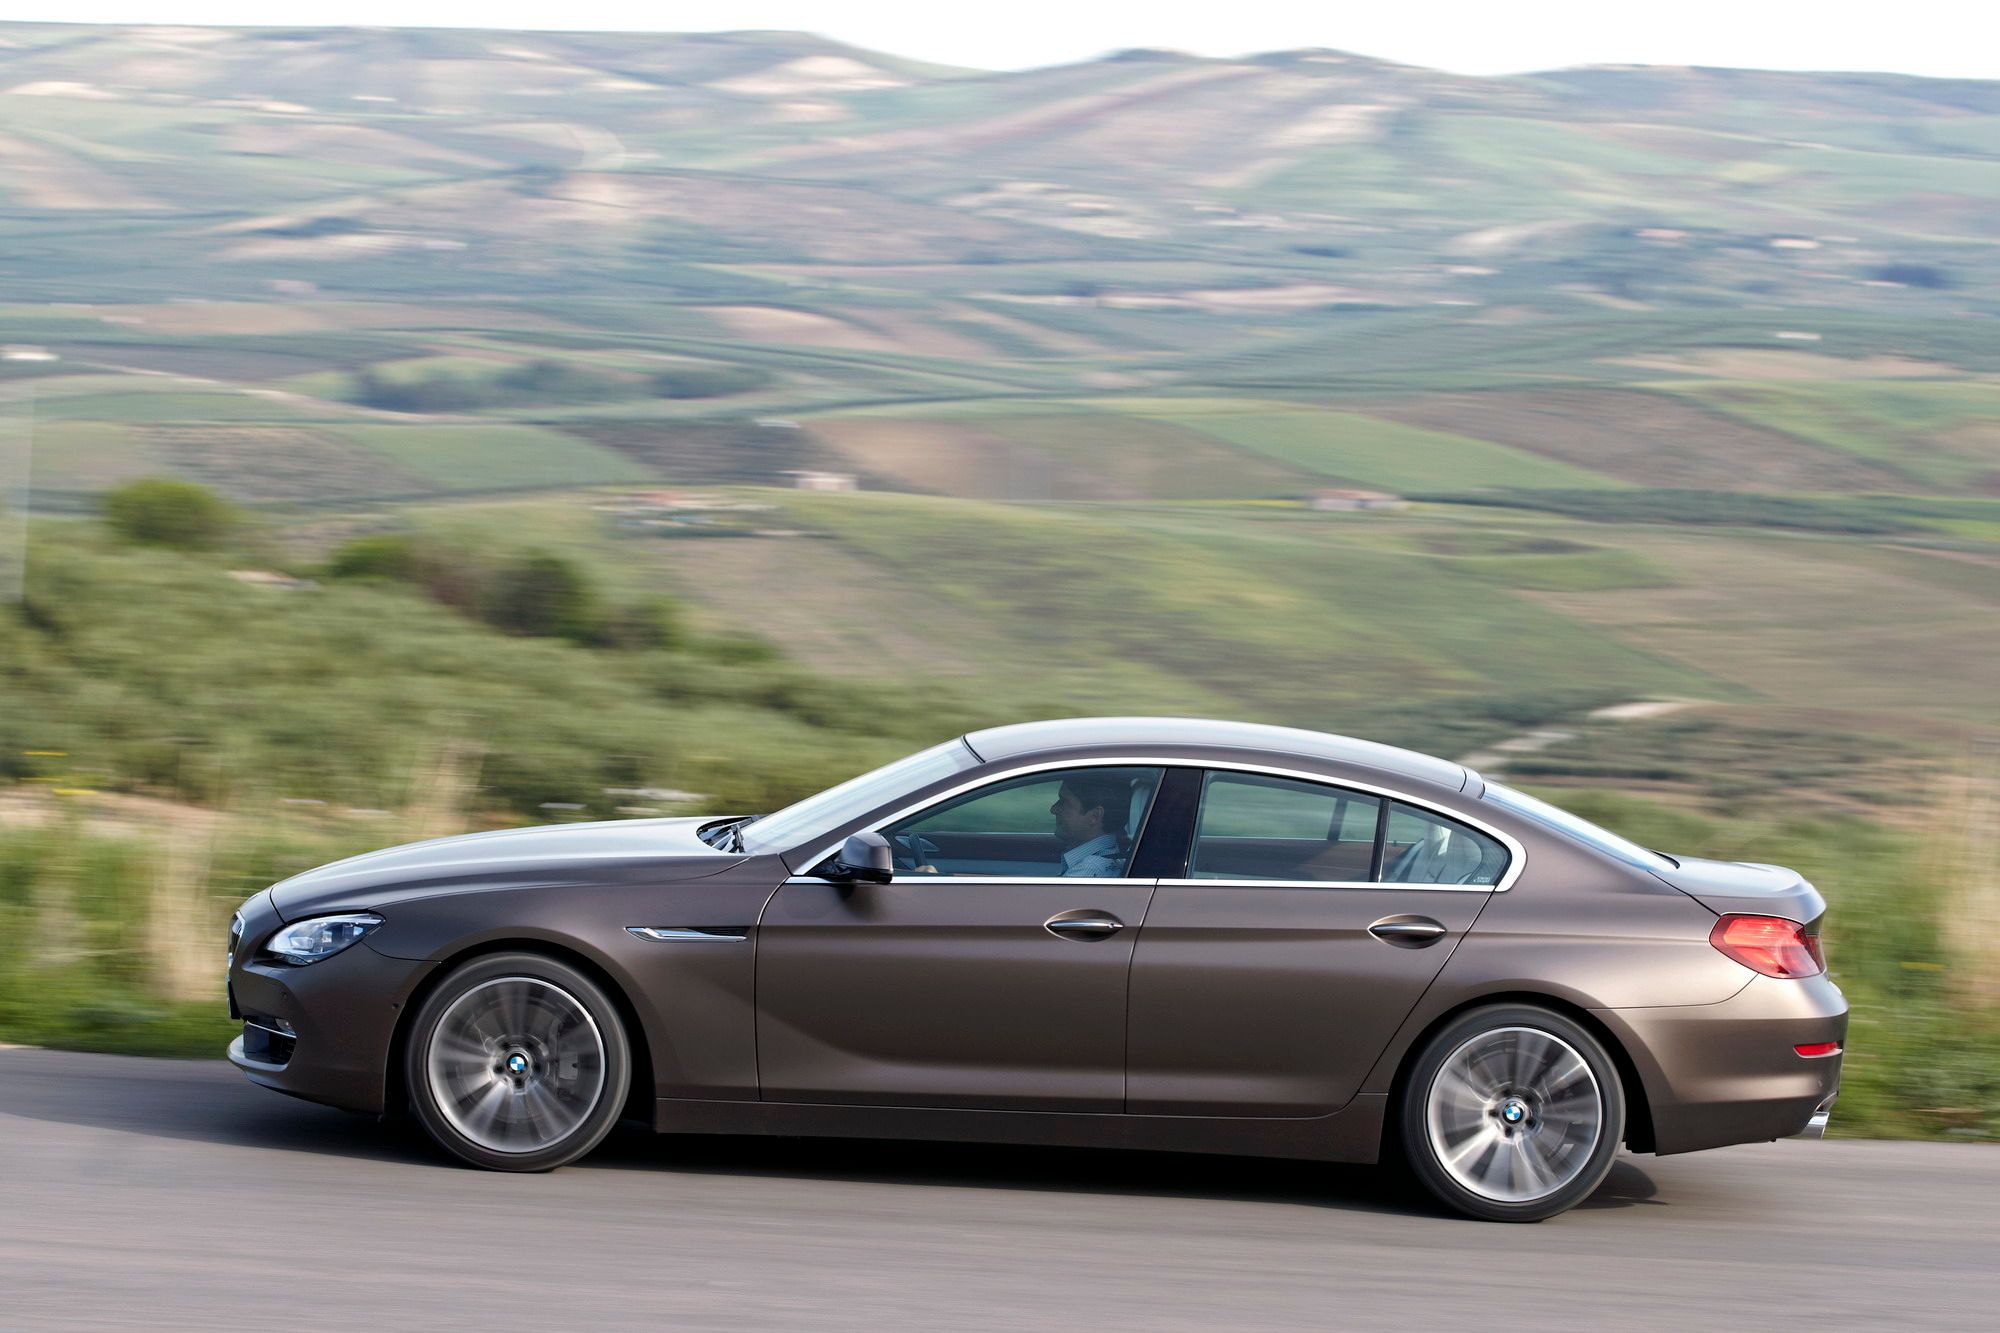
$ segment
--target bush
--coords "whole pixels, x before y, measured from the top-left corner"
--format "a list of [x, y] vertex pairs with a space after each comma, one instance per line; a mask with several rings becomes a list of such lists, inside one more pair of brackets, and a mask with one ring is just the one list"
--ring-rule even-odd
[[337, 550], [328, 562], [325, 573], [332, 578], [372, 578], [406, 582], [416, 582], [421, 556], [416, 539], [406, 534], [370, 536], [354, 539]]
[[[524, 405], [589, 402], [630, 397], [643, 390], [637, 377], [611, 375], [563, 361], [544, 358], [485, 375], [438, 370], [406, 375], [386, 375], [371, 367], [355, 373], [347, 397], [351, 401], [382, 410], [409, 413], [455, 412]], [[672, 394], [676, 396], [708, 396], [749, 386], [745, 384]], [[724, 379], [737, 368], [717, 367]], [[695, 377], [709, 374], [708, 368], [693, 368]]]
[[686, 633], [681, 610], [677, 604], [664, 597], [654, 597], [636, 603], [618, 607], [606, 614], [596, 628], [595, 641], [605, 647], [639, 650], [677, 647], [684, 641]]
[[768, 373], [754, 368], [734, 365], [688, 365], [669, 367], [658, 372], [652, 377], [651, 390], [654, 396], [666, 398], [697, 398], [716, 397], [739, 393], [764, 386], [772, 379]]
[[381, 410], [405, 413], [432, 413], [470, 410], [489, 405], [494, 399], [489, 387], [464, 376], [448, 373], [436, 373], [408, 379], [389, 378], [370, 367], [354, 374], [352, 387], [347, 396], [350, 401]]
[[598, 622], [595, 591], [585, 573], [573, 562], [548, 552], [529, 552], [495, 573], [485, 598], [484, 618], [492, 625], [508, 633], [536, 637], [564, 637], [582, 641], [591, 638]]
[[206, 550], [220, 544], [237, 523], [234, 508], [207, 488], [191, 482], [169, 478], [143, 478], [126, 484], [107, 493], [102, 500], [102, 515], [113, 530], [128, 541], [185, 550]]

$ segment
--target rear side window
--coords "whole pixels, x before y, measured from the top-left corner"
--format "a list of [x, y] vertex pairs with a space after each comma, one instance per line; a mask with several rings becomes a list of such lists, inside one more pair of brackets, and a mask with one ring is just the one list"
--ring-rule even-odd
[[[1507, 870], [1510, 855], [1500, 842], [1452, 818], [1403, 803], [1316, 782], [1228, 771], [1211, 771], [1205, 776], [1189, 870], [1191, 879], [1359, 884], [1371, 882], [1476, 886], [1495, 886]], [[1381, 871], [1375, 875], [1378, 838]]]
[[1297, 880], [1323, 882], [1359, 882], [1369, 880], [1381, 802], [1373, 796], [1313, 783], [1249, 774], [1210, 771], [1205, 780], [1190, 871], [1190, 878], [1232, 880]]
[[1385, 831], [1382, 877], [1383, 882], [1465, 885], [1496, 885], [1508, 866], [1508, 852], [1498, 841], [1459, 822], [1427, 810], [1392, 801]]

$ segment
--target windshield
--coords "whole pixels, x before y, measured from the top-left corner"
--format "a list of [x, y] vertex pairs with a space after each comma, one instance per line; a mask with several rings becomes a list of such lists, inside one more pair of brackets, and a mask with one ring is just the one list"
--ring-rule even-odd
[[1572, 813], [1503, 785], [1488, 781], [1483, 797], [1508, 810], [1583, 842], [1625, 863], [1648, 870], [1670, 869], [1673, 864], [1669, 859], [1608, 831]]
[[974, 766], [977, 759], [962, 740], [954, 739], [861, 775], [743, 826], [739, 834], [744, 852], [768, 852], [786, 850], [823, 835], [895, 797]]

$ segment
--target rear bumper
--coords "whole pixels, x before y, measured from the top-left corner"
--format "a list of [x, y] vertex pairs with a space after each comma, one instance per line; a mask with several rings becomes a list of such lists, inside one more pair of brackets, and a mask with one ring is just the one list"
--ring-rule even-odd
[[1654, 1151], [1665, 1154], [1810, 1134], [1816, 1120], [1821, 1133], [1839, 1085], [1841, 1055], [1799, 1056], [1795, 1045], [1845, 1041], [1849, 1007], [1837, 987], [1824, 976], [1800, 980], [1779, 980], [1759, 976], [1728, 1000], [1711, 1005], [1592, 1011], [1622, 1043], [1645, 1090], [1654, 1133]]
[[1809, 1139], [1819, 1139], [1824, 1137], [1830, 1121], [1831, 1109], [1829, 1097], [1829, 1103], [1814, 1111], [1804, 1128], [1791, 1137]]

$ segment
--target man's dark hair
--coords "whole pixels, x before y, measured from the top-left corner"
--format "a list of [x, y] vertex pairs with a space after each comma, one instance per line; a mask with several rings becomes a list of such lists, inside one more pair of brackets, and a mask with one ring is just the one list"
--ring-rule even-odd
[[1110, 772], [1085, 772], [1067, 777], [1063, 783], [1075, 796], [1081, 809], [1086, 812], [1095, 808], [1103, 809], [1103, 832], [1116, 834], [1123, 841], [1126, 833], [1125, 826], [1130, 806], [1131, 786], [1129, 779]]

